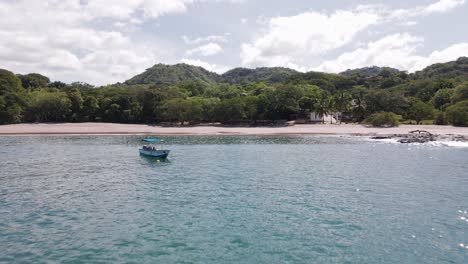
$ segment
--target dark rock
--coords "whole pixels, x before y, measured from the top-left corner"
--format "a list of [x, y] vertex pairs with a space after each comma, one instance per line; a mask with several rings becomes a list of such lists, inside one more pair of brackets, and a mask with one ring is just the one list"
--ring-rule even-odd
[[429, 139], [423, 138], [404, 138], [397, 141], [400, 143], [407, 143], [405, 144], [412, 143], [426, 143], [430, 141], [434, 141]]
[[371, 139], [389, 139], [393, 137], [390, 136], [373, 136], [375, 137], [371, 137]]

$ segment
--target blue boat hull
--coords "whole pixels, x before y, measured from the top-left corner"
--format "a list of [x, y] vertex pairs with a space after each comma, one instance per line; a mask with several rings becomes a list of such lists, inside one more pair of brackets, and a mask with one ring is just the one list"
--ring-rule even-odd
[[160, 158], [164, 159], [168, 156], [170, 151], [168, 150], [149, 150], [139, 149], [140, 155], [143, 155], [147, 156]]

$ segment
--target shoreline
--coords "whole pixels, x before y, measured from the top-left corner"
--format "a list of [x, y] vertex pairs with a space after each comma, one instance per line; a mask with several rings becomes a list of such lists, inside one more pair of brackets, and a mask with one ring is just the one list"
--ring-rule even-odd
[[24, 123], [22, 124], [0, 125], [0, 136], [58, 136], [62, 135], [71, 136], [79, 136], [142, 135], [221, 135], [244, 136], [265, 136], [310, 135], [330, 135], [367, 136], [388, 136], [403, 135], [415, 130], [425, 130], [435, 135], [446, 136], [468, 136], [468, 127], [461, 127], [430, 125], [400, 125], [399, 127], [385, 128], [380, 128], [368, 127], [357, 124], [343, 124], [339, 125], [321, 124], [309, 124], [280, 127], [234, 127], [212, 126], [174, 127], [166, 127], [138, 124], [97, 123]]

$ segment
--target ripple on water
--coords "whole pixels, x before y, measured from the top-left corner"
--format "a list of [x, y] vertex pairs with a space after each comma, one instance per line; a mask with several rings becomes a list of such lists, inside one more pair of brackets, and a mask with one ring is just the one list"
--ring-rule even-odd
[[468, 156], [464, 148], [411, 146], [411, 151], [398, 144], [379, 144], [350, 138], [297, 136], [291, 137], [209, 137], [169, 136], [164, 138], [172, 152], [169, 161], [156, 162], [139, 156], [137, 150], [140, 137], [52, 137], [0, 138], [0, 262], [70, 262], [93, 263], [97, 262], [174, 263], [184, 262], [201, 263], [442, 263], [463, 263], [467, 251], [456, 246], [467, 248], [466, 237], [468, 216], [464, 208], [467, 200], [466, 160]]

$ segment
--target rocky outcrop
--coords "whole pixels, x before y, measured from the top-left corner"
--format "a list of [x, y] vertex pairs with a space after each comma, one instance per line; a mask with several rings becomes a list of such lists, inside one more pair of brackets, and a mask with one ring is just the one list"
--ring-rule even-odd
[[379, 140], [390, 139], [396, 139], [400, 143], [406, 144], [415, 143], [426, 143], [434, 141], [455, 141], [468, 142], [468, 137], [461, 135], [436, 135], [424, 130], [414, 130], [416, 131], [411, 131], [407, 134], [382, 135], [371, 137], [371, 139]]

